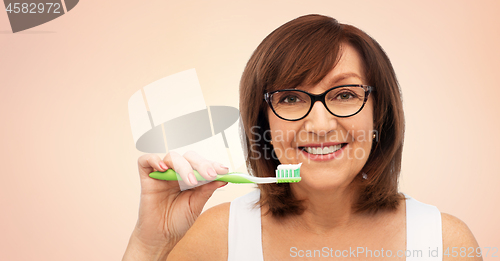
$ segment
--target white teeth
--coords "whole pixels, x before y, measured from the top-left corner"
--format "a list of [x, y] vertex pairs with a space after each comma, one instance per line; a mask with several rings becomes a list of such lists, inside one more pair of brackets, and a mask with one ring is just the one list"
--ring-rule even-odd
[[306, 147], [304, 148], [308, 153], [313, 154], [322, 154], [320, 155], [329, 154], [341, 149], [342, 144], [338, 144], [338, 145], [326, 147], [320, 148], [322, 147]]

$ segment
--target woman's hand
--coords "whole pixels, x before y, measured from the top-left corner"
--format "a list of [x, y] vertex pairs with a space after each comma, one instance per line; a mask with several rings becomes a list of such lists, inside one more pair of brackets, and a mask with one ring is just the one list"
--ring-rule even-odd
[[[160, 259], [165, 260], [169, 252], [184, 235], [200, 214], [205, 204], [215, 190], [228, 183], [216, 181], [188, 190], [180, 191], [179, 182], [183, 182], [190, 186], [198, 184], [192, 170], [196, 169], [206, 180], [213, 180], [217, 174], [226, 174], [229, 169], [221, 164], [204, 159], [194, 152], [187, 152], [182, 156], [174, 152], [167, 154], [163, 160], [157, 155], [149, 154], [141, 156], [138, 160], [141, 188], [141, 196], [138, 221], [131, 237], [126, 251], [123, 260], [137, 260], [141, 259], [156, 260]], [[171, 167], [182, 177], [183, 181], [167, 181], [153, 179], [149, 177], [149, 173], [156, 171], [165, 171]]]

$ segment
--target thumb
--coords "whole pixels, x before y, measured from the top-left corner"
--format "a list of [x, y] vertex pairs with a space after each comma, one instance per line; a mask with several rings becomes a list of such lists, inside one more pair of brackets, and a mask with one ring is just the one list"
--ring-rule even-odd
[[[197, 210], [197, 214], [198, 216], [201, 212], [206, 203], [213, 194], [215, 190], [228, 184], [226, 183], [228, 182], [218, 181], [214, 181], [196, 188], [192, 195], [191, 200], [194, 209]], [[198, 212], [199, 209], [199, 214]]]

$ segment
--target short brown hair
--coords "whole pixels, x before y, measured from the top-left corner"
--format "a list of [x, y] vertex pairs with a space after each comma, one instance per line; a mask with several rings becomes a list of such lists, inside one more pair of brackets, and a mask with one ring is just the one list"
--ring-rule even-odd
[[[379, 44], [367, 34], [354, 26], [342, 24], [330, 17], [319, 15], [305, 15], [288, 22], [275, 30], [264, 39], [251, 56], [243, 73], [240, 84], [240, 111], [245, 135], [244, 142], [246, 153], [246, 165], [251, 174], [259, 177], [274, 176], [275, 170], [280, 163], [271, 148], [270, 141], [265, 135], [269, 133], [269, 125], [267, 117], [267, 105], [263, 99], [265, 93], [279, 89], [292, 88], [302, 84], [315, 84], [321, 81], [334, 67], [339, 58], [341, 44], [349, 44], [359, 51], [364, 62], [367, 84], [376, 87], [373, 93], [374, 107], [374, 126], [377, 139], [361, 172], [368, 173], [369, 179], [361, 180], [358, 175], [356, 179], [359, 184], [359, 197], [353, 207], [356, 212], [375, 211], [382, 209], [394, 210], [403, 196], [398, 193], [398, 181], [401, 165], [404, 134], [404, 117], [401, 94], [393, 67], [387, 56]], [[290, 184], [260, 184], [261, 195], [260, 204], [268, 206], [271, 213], [276, 216], [281, 217], [291, 214], [300, 214], [304, 210], [301, 202], [294, 198], [290, 189]], [[267, 158], [262, 155], [273, 155]]]

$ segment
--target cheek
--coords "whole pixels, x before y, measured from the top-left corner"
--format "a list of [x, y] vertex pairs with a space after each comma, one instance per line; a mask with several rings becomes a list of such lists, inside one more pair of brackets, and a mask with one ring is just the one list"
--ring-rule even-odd
[[361, 143], [365, 143], [367, 142], [371, 143], [371, 138], [374, 132], [373, 128], [373, 124], [365, 124], [361, 125], [355, 125], [356, 128], [351, 129], [351, 133], [353, 136], [354, 140]]
[[367, 104], [363, 110], [358, 114], [350, 118], [346, 118], [343, 125], [348, 132], [349, 133], [350, 141], [353, 142], [355, 146], [360, 147], [367, 147], [371, 146], [372, 140], [372, 136], [374, 132], [373, 125], [373, 115], [372, 111], [371, 104]]
[[[372, 138], [374, 133], [373, 126], [373, 122], [372, 117], [363, 117], [363, 119], [359, 119], [359, 121], [352, 122], [349, 126], [349, 129], [352, 139], [351, 138], [352, 144], [351, 150], [349, 153], [352, 157], [363, 161], [367, 159], [370, 153], [373, 139]], [[370, 114], [365, 116], [371, 116]]]
[[360, 159], [367, 159], [370, 153], [372, 142], [371, 136], [373, 132], [367, 129], [368, 130], [359, 130], [356, 136], [355, 137], [355, 145], [352, 152], [354, 153], [355, 158]]
[[353, 133], [354, 139], [360, 142], [367, 142], [371, 144], [372, 136], [374, 132], [373, 119], [373, 108], [371, 99], [370, 99], [359, 114], [354, 116], [350, 125], [351, 133]]
[[369, 137], [373, 132], [373, 118], [371, 113], [367, 113], [363, 114], [359, 113], [361, 114], [356, 115], [351, 118], [347, 118], [343, 120], [341, 124], [349, 134], [351, 140], [358, 141], [367, 141]]
[[276, 145], [277, 145], [285, 147], [289, 147], [294, 141], [297, 141], [298, 137], [296, 137], [297, 133], [299, 133], [298, 129], [294, 128], [293, 124], [270, 124], [271, 134], [272, 139], [276, 147]]
[[297, 122], [290, 122], [282, 120], [278, 118], [273, 113], [272, 115], [268, 114], [269, 116], [269, 121], [270, 131], [271, 137], [276, 146], [288, 146], [292, 141], [296, 140], [296, 136], [299, 132], [300, 126]]

